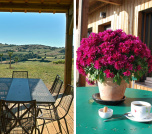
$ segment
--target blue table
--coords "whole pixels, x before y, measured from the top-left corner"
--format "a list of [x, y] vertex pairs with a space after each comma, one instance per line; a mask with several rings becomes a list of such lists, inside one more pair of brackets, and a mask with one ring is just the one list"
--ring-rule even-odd
[[37, 103], [54, 103], [55, 101], [53, 97], [50, 93], [48, 89], [45, 85], [41, 79], [36, 79], [18, 78], [0, 78], [0, 99], [12, 101], [27, 101], [36, 100]]
[[[76, 90], [76, 133], [79, 134], [152, 134], [152, 122], [142, 123], [138, 122], [134, 122], [130, 120], [125, 117], [115, 120], [107, 122], [102, 122], [106, 119], [102, 119], [98, 114], [98, 109], [102, 108], [105, 106], [104, 105], [94, 102], [92, 98], [92, 95], [99, 92], [97, 87], [77, 87]], [[107, 106], [110, 108], [114, 110], [113, 116], [111, 117], [116, 117], [130, 111], [130, 106], [131, 102], [137, 100], [146, 101], [152, 104], [152, 92], [148, 91], [135, 89], [127, 88], [125, 94], [127, 98], [124, 103], [121, 104], [117, 106]]]

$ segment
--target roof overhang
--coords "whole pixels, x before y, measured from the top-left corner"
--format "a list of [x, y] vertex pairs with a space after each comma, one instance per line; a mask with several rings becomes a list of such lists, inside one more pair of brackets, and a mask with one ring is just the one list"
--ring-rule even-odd
[[0, 0], [0, 12], [37, 12], [42, 13], [40, 12], [56, 13], [67, 13], [71, 6], [73, 2], [73, 0]]

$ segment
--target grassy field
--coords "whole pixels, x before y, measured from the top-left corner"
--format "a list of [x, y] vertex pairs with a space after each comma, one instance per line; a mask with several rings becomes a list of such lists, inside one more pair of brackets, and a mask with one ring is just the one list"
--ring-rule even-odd
[[[20, 71], [24, 70], [28, 71], [29, 75], [29, 78], [38, 78], [42, 79], [45, 84], [48, 88], [50, 88], [57, 74], [60, 75], [62, 80], [64, 80], [64, 64], [53, 64], [53, 62], [48, 62], [32, 61], [27, 61], [25, 62], [20, 62], [16, 64], [12, 64], [12, 69], [9, 69], [9, 64], [1, 64], [0, 62], [0, 68], [1, 72], [0, 73], [0, 77], [7, 78], [11, 78], [12, 76], [12, 72], [15, 71]], [[74, 73], [72, 68], [72, 83], [71, 83], [73, 86], [73, 75]]]

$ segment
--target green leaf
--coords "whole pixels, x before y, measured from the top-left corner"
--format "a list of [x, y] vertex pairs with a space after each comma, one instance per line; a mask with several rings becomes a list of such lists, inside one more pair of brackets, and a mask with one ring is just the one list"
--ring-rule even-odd
[[120, 77], [117, 81], [117, 84], [120, 85], [121, 83], [121, 79]]
[[124, 80], [129, 84], [129, 79]]
[[119, 79], [120, 76], [118, 72], [117, 71], [117, 76]]
[[99, 77], [99, 81], [102, 83], [104, 80], [104, 73], [102, 72], [100, 72]]
[[134, 77], [137, 77], [135, 78], [140, 79], [140, 77], [137, 72], [135, 72]]

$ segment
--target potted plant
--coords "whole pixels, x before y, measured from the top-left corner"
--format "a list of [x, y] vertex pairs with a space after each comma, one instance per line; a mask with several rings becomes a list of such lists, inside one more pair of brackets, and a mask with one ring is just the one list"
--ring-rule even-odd
[[81, 40], [81, 44], [77, 51], [77, 60], [76, 62], [79, 73], [84, 75], [87, 76], [87, 81], [91, 84], [93, 84], [97, 79], [100, 93], [100, 96], [102, 100], [119, 100], [123, 98], [125, 91], [126, 87], [125, 83], [129, 83], [130, 80], [132, 80], [132, 73], [134, 73], [134, 77], [138, 79], [144, 74], [148, 72], [150, 73], [152, 70], [152, 59], [151, 52], [143, 42], [137, 37], [130, 35], [128, 35], [120, 29], [114, 31], [110, 30], [107, 30], [103, 32], [98, 33], [91, 33], [89, 37], [88, 38], [84, 38]]

